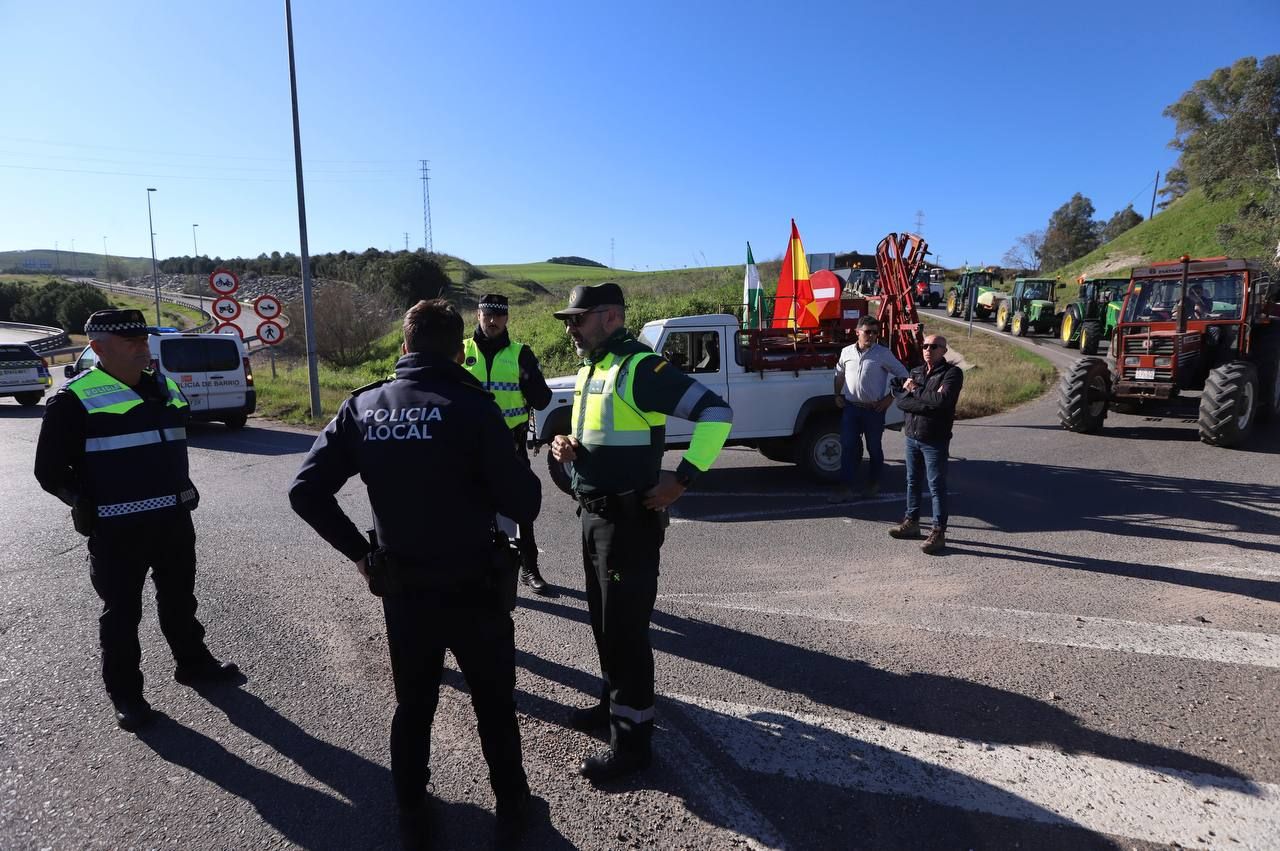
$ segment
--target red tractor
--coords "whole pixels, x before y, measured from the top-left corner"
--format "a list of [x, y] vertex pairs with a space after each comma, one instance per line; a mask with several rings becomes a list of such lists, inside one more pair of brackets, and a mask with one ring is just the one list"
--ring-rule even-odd
[[1199, 437], [1207, 445], [1230, 447], [1243, 443], [1258, 420], [1280, 420], [1280, 309], [1277, 286], [1256, 264], [1241, 259], [1215, 258], [1193, 260], [1184, 254], [1182, 259], [1133, 269], [1110, 353], [1113, 364], [1096, 357], [1081, 358], [1061, 381], [1059, 411], [1061, 426], [1073, 432], [1092, 433], [1099, 431], [1112, 404], [1135, 408], [1150, 400], [1171, 400], [1185, 391], [1202, 391], [1199, 402]]

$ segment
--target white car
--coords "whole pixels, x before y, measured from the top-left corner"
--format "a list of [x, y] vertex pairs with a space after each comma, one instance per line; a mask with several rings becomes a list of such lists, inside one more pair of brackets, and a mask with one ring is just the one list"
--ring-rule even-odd
[[53, 383], [46, 361], [29, 346], [25, 344], [0, 344], [0, 397], [12, 396], [20, 405], [28, 407], [37, 405], [42, 399], [46, 391]]
[[[251, 365], [243, 342], [233, 336], [203, 333], [150, 333], [149, 340], [153, 368], [157, 368], [181, 388], [188, 401], [192, 419], [203, 421], [222, 421], [231, 429], [244, 427], [248, 416], [256, 409], [256, 396]], [[75, 362], [65, 368], [65, 375], [70, 378], [97, 364], [97, 358], [91, 347], [86, 347]]]

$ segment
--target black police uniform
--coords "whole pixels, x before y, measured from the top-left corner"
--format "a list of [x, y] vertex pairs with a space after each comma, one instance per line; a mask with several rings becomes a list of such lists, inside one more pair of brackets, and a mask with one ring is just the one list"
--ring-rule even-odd
[[[195, 576], [195, 534], [191, 516], [199, 497], [189, 478], [186, 435], [189, 407], [176, 385], [149, 369], [129, 388], [98, 366], [72, 381], [47, 401], [35, 458], [35, 475], [42, 487], [72, 507], [77, 530], [88, 536], [90, 579], [103, 604], [99, 630], [104, 682], [122, 727], [142, 722], [150, 711], [142, 695], [141, 651], [137, 630], [141, 617], [141, 594], [149, 570], [155, 583], [159, 623], [178, 665], [175, 675], [179, 680], [221, 678], [236, 674], [235, 665], [218, 663], [204, 644], [205, 630], [196, 617]], [[133, 309], [95, 312], [85, 330], [144, 337], [147, 332], [141, 313]]]
[[528, 796], [514, 702], [514, 630], [511, 618], [486, 588], [496, 512], [523, 523], [534, 520], [541, 505], [540, 481], [511, 450], [511, 437], [491, 396], [460, 365], [435, 355], [414, 352], [399, 359], [393, 378], [355, 391], [313, 445], [288, 493], [294, 510], [327, 541], [354, 562], [367, 555], [371, 547], [334, 498], [349, 478], [358, 474], [367, 486], [379, 545], [391, 567], [383, 602], [397, 702], [389, 743], [396, 798], [403, 814], [420, 806], [429, 777], [430, 727], [436, 709], [445, 649], [452, 650], [468, 683], [491, 781], [499, 805]]

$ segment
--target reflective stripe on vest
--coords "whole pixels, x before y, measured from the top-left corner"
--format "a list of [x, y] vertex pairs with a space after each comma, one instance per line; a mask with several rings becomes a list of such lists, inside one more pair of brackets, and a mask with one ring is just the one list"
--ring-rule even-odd
[[528, 404], [520, 390], [519, 354], [522, 344], [513, 341], [494, 355], [492, 366], [489, 367], [483, 354], [471, 336], [464, 341], [464, 368], [480, 381], [488, 392], [493, 394], [508, 428], [515, 428], [528, 420]]
[[[124, 414], [143, 402], [142, 398], [133, 390], [109, 374], [99, 366], [95, 366], [83, 376], [70, 382], [67, 387], [80, 401], [88, 414]], [[188, 405], [179, 388], [172, 380], [163, 376], [169, 393], [168, 406], [182, 408]]]
[[651, 428], [665, 425], [666, 414], [640, 411], [633, 400], [634, 366], [645, 358], [656, 356], [652, 351], [621, 356], [610, 353], [594, 364], [581, 368], [576, 381], [572, 415], [577, 439], [588, 446], [648, 446], [651, 442]]
[[114, 436], [97, 438], [90, 438], [85, 441], [85, 452], [101, 452], [142, 446], [167, 441], [186, 440], [186, 430], [182, 428], [167, 428], [162, 431], [154, 430]]

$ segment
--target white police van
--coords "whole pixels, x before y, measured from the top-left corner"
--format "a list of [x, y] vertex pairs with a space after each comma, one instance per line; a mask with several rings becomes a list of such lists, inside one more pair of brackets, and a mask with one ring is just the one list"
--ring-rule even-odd
[[[231, 429], [242, 428], [257, 406], [251, 365], [243, 341], [233, 336], [205, 333], [168, 332], [162, 329], [152, 329], [149, 340], [153, 369], [157, 368], [181, 388], [188, 401], [192, 419], [200, 421], [222, 421]], [[91, 347], [86, 347], [75, 362], [65, 368], [65, 374], [69, 379], [96, 365], [97, 358]]]
[[20, 405], [29, 407], [37, 405], [42, 399], [47, 388], [51, 387], [52, 379], [46, 361], [29, 346], [25, 344], [0, 344], [0, 397], [14, 397]]

